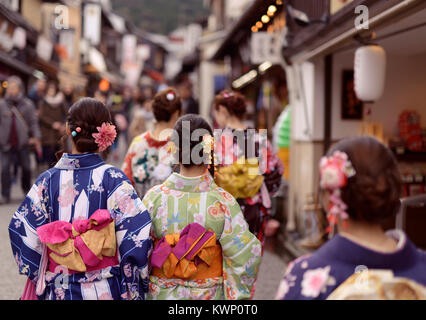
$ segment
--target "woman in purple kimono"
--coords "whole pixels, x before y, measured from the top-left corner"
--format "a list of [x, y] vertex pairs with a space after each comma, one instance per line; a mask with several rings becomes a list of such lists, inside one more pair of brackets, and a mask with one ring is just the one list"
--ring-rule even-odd
[[64, 153], [53, 168], [41, 174], [12, 218], [9, 228], [12, 250], [20, 273], [28, 276], [27, 285], [22, 300], [111, 300], [144, 299], [148, 286], [148, 259], [152, 244], [149, 237], [151, 222], [149, 214], [128, 179], [122, 171], [105, 163], [97, 153], [105, 151], [115, 140], [116, 134], [109, 111], [102, 102], [89, 98], [84, 98], [75, 103], [69, 110], [66, 126], [67, 135], [72, 138], [72, 153]]
[[[343, 283], [351, 285], [350, 281], [345, 282], [348, 278], [357, 274], [370, 275], [379, 270], [386, 270], [384, 282], [390, 283], [395, 279], [403, 279], [407, 282], [413, 282], [422, 287], [426, 285], [426, 253], [418, 250], [401, 230], [384, 231], [381, 226], [382, 222], [395, 216], [399, 207], [401, 191], [401, 180], [395, 158], [390, 150], [372, 137], [356, 137], [342, 140], [331, 148], [320, 164], [321, 187], [323, 205], [327, 210], [330, 233], [337, 227], [338, 233], [317, 251], [311, 255], [301, 257], [290, 263], [278, 290], [276, 298], [292, 300], [325, 299]], [[366, 294], [372, 287], [365, 287], [362, 281], [351, 286], [352, 293], [332, 296], [365, 298], [374, 296]]]

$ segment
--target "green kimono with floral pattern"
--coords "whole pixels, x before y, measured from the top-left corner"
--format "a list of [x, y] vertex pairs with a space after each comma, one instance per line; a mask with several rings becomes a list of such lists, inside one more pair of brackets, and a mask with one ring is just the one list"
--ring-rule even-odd
[[187, 225], [195, 222], [207, 229], [215, 232], [216, 238], [222, 249], [223, 273], [220, 277], [197, 280], [173, 279], [161, 278], [151, 275], [147, 299], [250, 299], [252, 295], [252, 288], [255, 282], [261, 258], [261, 245], [259, 241], [249, 230], [239, 205], [235, 198], [223, 189], [217, 186], [209, 173], [199, 177], [190, 178], [174, 173], [164, 183], [149, 190], [143, 199], [152, 219], [152, 235], [155, 241], [160, 239], [167, 234], [180, 233]]

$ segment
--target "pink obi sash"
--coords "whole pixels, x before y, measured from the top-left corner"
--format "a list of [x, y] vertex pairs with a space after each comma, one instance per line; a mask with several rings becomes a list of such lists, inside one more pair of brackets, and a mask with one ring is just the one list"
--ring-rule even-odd
[[191, 223], [179, 234], [169, 234], [157, 241], [151, 256], [151, 264], [153, 268], [152, 274], [161, 278], [176, 278], [193, 280], [217, 277], [222, 275], [222, 251], [220, 246], [216, 242], [216, 234], [212, 231], [207, 231], [204, 227], [197, 223]]
[[68, 268], [67, 273], [87, 272], [101, 269], [118, 264], [116, 245], [115, 224], [108, 210], [100, 209], [93, 213], [89, 219], [81, 220], [76, 220], [72, 223], [61, 221], [55, 221], [37, 228], [37, 233], [41, 241], [46, 244], [48, 249], [49, 261], [49, 271], [57, 273], [57, 267], [59, 266]]

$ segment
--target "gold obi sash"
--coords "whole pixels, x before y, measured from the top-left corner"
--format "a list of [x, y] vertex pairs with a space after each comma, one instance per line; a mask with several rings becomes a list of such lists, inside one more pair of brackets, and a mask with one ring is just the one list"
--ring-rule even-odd
[[176, 278], [188, 280], [198, 280], [222, 276], [222, 252], [221, 247], [216, 241], [216, 234], [212, 231], [208, 231], [203, 227], [197, 223], [192, 223], [185, 228], [181, 233], [169, 234], [160, 239], [155, 242], [155, 247], [151, 256], [152, 275], [162, 278], [172, 279]]
[[55, 264], [64, 266], [72, 272], [85, 272], [100, 269], [109, 266], [119, 264], [116, 255], [116, 237], [114, 220], [112, 219], [108, 210], [97, 210], [89, 219], [83, 220], [75, 220], [72, 224], [64, 221], [56, 221], [37, 228], [37, 232], [41, 241], [46, 244], [49, 250], [50, 270]]

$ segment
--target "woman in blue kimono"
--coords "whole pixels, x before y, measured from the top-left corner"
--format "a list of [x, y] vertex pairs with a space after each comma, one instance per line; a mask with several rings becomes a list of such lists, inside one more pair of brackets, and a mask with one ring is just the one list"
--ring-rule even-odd
[[115, 128], [111, 123], [110, 113], [103, 103], [95, 99], [85, 98], [75, 103], [68, 112], [66, 130], [72, 141], [72, 153], [64, 153], [53, 168], [41, 174], [12, 218], [9, 228], [12, 250], [20, 272], [28, 277], [25, 292], [35, 291], [38, 299], [46, 300], [143, 299], [148, 287], [148, 258], [152, 245], [149, 235], [151, 224], [150, 216], [124, 173], [120, 170], [105, 163], [97, 153], [105, 151], [113, 142], [116, 136]]
[[[348, 298], [363, 299], [397, 299], [401, 297], [407, 298], [407, 292], [411, 292], [410, 299], [424, 295], [426, 283], [426, 253], [417, 249], [401, 230], [390, 230], [385, 232], [381, 226], [382, 222], [394, 218], [399, 208], [401, 191], [401, 180], [396, 160], [391, 151], [373, 137], [355, 137], [345, 139], [331, 147], [326, 157], [321, 160], [320, 170], [323, 207], [327, 209], [330, 233], [336, 226], [339, 233], [312, 255], [301, 257], [289, 264], [276, 296], [279, 299], [327, 299], [333, 292], [332, 299], [344, 299]], [[389, 287], [389, 291], [381, 290]], [[419, 291], [419, 295], [413, 294]], [[395, 290], [400, 292], [389, 292]]]

